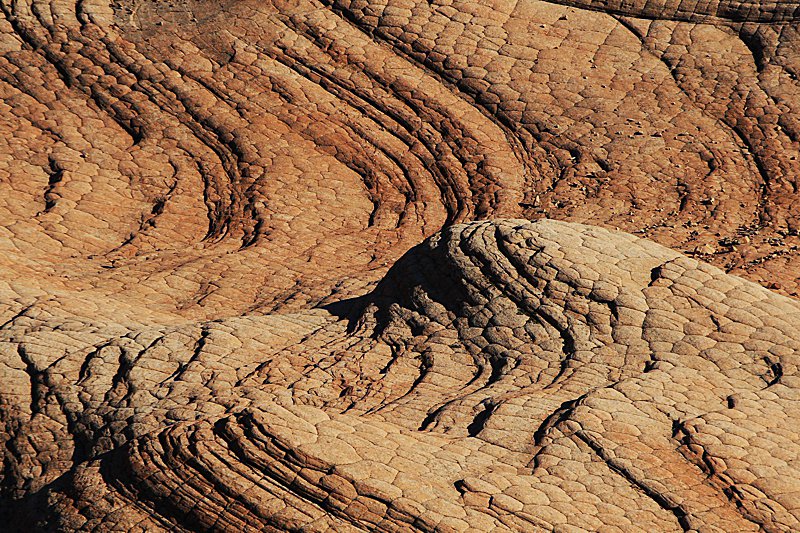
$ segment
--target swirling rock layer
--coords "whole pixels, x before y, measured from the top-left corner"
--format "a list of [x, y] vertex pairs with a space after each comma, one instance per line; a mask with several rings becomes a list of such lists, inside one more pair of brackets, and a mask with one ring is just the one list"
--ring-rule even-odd
[[514, 2], [202, 2], [95, 1], [75, 3], [34, 0], [2, 3], [0, 212], [8, 278], [23, 274], [44, 295], [60, 289], [144, 304], [152, 311], [199, 319], [278, 309], [297, 310], [337, 297], [362, 294], [402, 252], [448, 223], [498, 216], [551, 217], [623, 229], [686, 252], [701, 254], [713, 264], [789, 295], [797, 293], [798, 221], [797, 28], [788, 3], [696, 5], [686, 17], [686, 7], [606, 3], [564, 6], [529, 0]]
[[742, 3], [347, 0], [256, 1], [0, 0], [0, 519], [12, 531], [405, 531], [446, 532], [797, 531], [800, 527], [796, 358], [800, 343], [797, 270], [800, 253], [797, 3], [779, 1]]
[[5, 513], [15, 528], [69, 531], [650, 531], [792, 531], [798, 529], [798, 380], [800, 304], [706, 264], [631, 235], [567, 222], [503, 220], [450, 226], [402, 256], [370, 295], [313, 311], [144, 328], [102, 324], [65, 327], [63, 320], [18, 321], [4, 330]]

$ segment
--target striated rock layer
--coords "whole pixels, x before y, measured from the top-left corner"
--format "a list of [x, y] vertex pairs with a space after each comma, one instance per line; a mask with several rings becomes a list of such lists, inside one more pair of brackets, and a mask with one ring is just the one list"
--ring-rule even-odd
[[18, 531], [193, 531], [617, 532], [621, 531], [786, 532], [800, 529], [800, 463], [798, 354], [800, 347], [800, 303], [636, 236], [573, 223], [509, 219], [452, 225], [402, 256], [372, 293], [355, 300], [294, 314], [239, 317], [190, 324], [140, 326], [17, 317], [3, 332], [5, 457], [3, 484], [7, 518]]
[[788, 532], [800, 530], [796, 358], [800, 341], [800, 192], [800, 41], [797, 2], [732, 2], [413, 0], [112, 0], [0, 0], [0, 500], [2, 527], [14, 532], [384, 531], [389, 532]]
[[[246, 313], [296, 310], [366, 292], [404, 251], [449, 223], [492, 217], [556, 218], [626, 230], [678, 250], [699, 255], [723, 269], [792, 296], [798, 294], [800, 137], [798, 25], [790, 2], [685, 4], [593, 2], [569, 6], [536, 1], [224, 1], [66, 0], [0, 1], [0, 212], [3, 279], [30, 279], [25, 297], [42, 298], [56, 291], [81, 291], [91, 303], [105, 298], [147, 305], [152, 313], [200, 320]], [[16, 293], [12, 314], [30, 305]]]

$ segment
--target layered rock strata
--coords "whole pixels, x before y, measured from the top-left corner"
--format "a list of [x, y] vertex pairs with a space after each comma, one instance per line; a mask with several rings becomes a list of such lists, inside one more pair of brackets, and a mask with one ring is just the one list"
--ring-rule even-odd
[[153, 311], [197, 319], [282, 309], [289, 312], [365, 292], [404, 251], [449, 223], [501, 216], [548, 217], [622, 229], [689, 253], [790, 296], [797, 293], [798, 223], [798, 36], [791, 3], [665, 5], [604, 2], [564, 5], [528, 0], [509, 3], [447, 1], [153, 2], [138, 0], [63, 2], [35, 0], [2, 3], [0, 58], [0, 212], [7, 278], [24, 274], [45, 294], [64, 289], [132, 302], [146, 302]]
[[241, 317], [181, 325], [141, 327], [51, 319], [17, 319], [3, 330], [4, 492], [7, 516], [18, 530], [101, 531], [579, 531], [785, 532], [798, 529], [798, 397], [799, 303], [633, 235], [559, 221], [502, 220], [450, 226], [402, 256], [371, 294], [316, 310], [275, 316]]
[[798, 201], [798, 5], [783, 1], [742, 3], [341, 0], [282, 1], [0, 0], [0, 492], [0, 521], [12, 531], [240, 531], [611, 532], [648, 531], [788, 532], [799, 530], [796, 355], [800, 341]]

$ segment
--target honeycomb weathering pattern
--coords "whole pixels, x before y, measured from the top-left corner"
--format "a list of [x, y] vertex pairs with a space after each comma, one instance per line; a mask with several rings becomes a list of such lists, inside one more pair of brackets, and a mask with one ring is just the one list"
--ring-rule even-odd
[[15, 320], [4, 332], [4, 418], [7, 434], [4, 492], [19, 530], [98, 531], [682, 531], [795, 531], [798, 527], [798, 364], [800, 304], [706, 264], [629, 234], [566, 222], [504, 219], [450, 226], [403, 255], [373, 292], [354, 301], [293, 314], [235, 317], [202, 323], [137, 327], [83, 322], [66, 328], [64, 318]]
[[0, 0], [0, 512], [3, 527], [13, 532], [383, 531], [388, 532], [788, 532], [800, 530], [796, 356], [800, 347], [800, 287], [798, 24], [792, 2], [658, 2], [420, 1]]

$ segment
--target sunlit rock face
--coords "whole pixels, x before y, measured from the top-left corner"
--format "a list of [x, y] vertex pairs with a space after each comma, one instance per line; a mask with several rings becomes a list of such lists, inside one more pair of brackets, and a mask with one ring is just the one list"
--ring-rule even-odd
[[419, 1], [20, 1], [0, 0], [0, 520], [10, 532], [489, 532], [790, 532], [800, 530], [796, 356], [800, 347], [798, 177], [800, 173], [800, 54], [796, 2], [565, 2]]
[[798, 529], [796, 494], [800, 451], [797, 366], [800, 347], [800, 303], [633, 235], [568, 222], [502, 219], [449, 226], [403, 255], [369, 295], [320, 308], [288, 314], [233, 317], [207, 322], [140, 326], [18, 315], [4, 330], [5, 503], [10, 522], [19, 530], [104, 531], [790, 531]]

